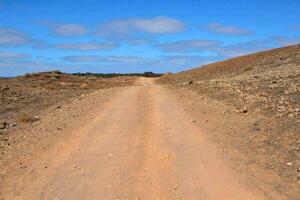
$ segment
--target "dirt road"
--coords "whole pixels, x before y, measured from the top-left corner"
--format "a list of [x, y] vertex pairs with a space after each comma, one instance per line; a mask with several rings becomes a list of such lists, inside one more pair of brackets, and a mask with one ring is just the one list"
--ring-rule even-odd
[[140, 78], [137, 86], [123, 87], [111, 101], [107, 102], [104, 109], [88, 122], [78, 123], [73, 130], [72, 136], [50, 151], [34, 156], [28, 165], [32, 166], [28, 172], [6, 183], [3, 189], [5, 199], [58, 199], [71, 200], [80, 199], [115, 200], [158, 200], [162, 199], [171, 200], [179, 199], [198, 200], [218, 199], [247, 200], [264, 199], [263, 195], [251, 188], [245, 186], [244, 182], [231, 170], [218, 154], [214, 146], [206, 139], [205, 132], [193, 122], [192, 118], [186, 113], [184, 109], [172, 96], [169, 91], [156, 84], [150, 79]]

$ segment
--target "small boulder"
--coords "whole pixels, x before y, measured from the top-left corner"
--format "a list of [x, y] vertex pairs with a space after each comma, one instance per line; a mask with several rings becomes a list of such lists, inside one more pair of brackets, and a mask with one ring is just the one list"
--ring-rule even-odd
[[248, 111], [248, 107], [245, 105], [244, 105], [241, 110], [242, 113], [247, 113]]
[[5, 129], [6, 126], [2, 123], [0, 123], [0, 130]]
[[0, 122], [0, 130], [2, 130], [6, 128], [8, 124], [7, 122]]

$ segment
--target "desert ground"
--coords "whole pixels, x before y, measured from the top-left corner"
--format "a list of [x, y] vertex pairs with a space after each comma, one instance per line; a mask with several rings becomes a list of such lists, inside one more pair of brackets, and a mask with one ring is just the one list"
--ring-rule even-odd
[[0, 181], [0, 199], [44, 199], [159, 200], [238, 200], [242, 199], [291, 200], [300, 200], [300, 45], [287, 47], [258, 53], [208, 65], [176, 74], [169, 73], [157, 78], [126, 76], [107, 78], [66, 74], [57, 71], [33, 74], [12, 78], [0, 78]]

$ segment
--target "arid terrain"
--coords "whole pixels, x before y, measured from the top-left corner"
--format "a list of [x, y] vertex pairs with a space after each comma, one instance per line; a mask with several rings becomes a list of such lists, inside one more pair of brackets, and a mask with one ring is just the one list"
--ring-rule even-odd
[[128, 76], [106, 78], [65, 74], [57, 71], [33, 74], [12, 78], [0, 79], [0, 141], [0, 199], [47, 199], [156, 200], [211, 200], [252, 200], [256, 199], [277, 200], [299, 200], [300, 193], [300, 45], [258, 53], [204, 66], [176, 74], [166, 74], [159, 78], [151, 78]]
[[283, 194], [289, 199], [299, 199], [300, 193], [300, 90], [300, 45], [290, 46], [258, 53], [208, 65], [176, 74], [167, 74], [158, 81], [169, 86], [184, 103], [188, 102], [190, 111], [197, 115], [207, 118], [207, 125], [211, 131], [210, 138], [221, 146], [225, 156], [230, 158], [235, 169], [249, 175], [248, 179], [256, 179], [256, 185], [269, 185], [273, 190]]

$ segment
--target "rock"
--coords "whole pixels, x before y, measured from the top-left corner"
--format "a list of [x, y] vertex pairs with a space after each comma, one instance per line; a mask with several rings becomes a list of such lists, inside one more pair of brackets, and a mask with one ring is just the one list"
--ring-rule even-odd
[[193, 84], [193, 80], [192, 80], [188, 82], [189, 86], [191, 84]]
[[245, 105], [244, 105], [241, 110], [242, 113], [247, 113], [248, 111], [248, 107]]
[[6, 128], [8, 128], [6, 127], [10, 124], [7, 122], [0, 122], [0, 130], [2, 130]]
[[282, 112], [286, 111], [286, 109], [284, 105], [280, 105], [282, 106], [278, 106], [277, 109], [278, 112]]
[[6, 122], [1, 122], [0, 125], [0, 130], [7, 128], [6, 127]]
[[83, 83], [80, 87], [80, 88], [88, 86], [88, 84], [87, 83]]
[[287, 166], [291, 166], [294, 165], [290, 162], [287, 162], [286, 164]]

